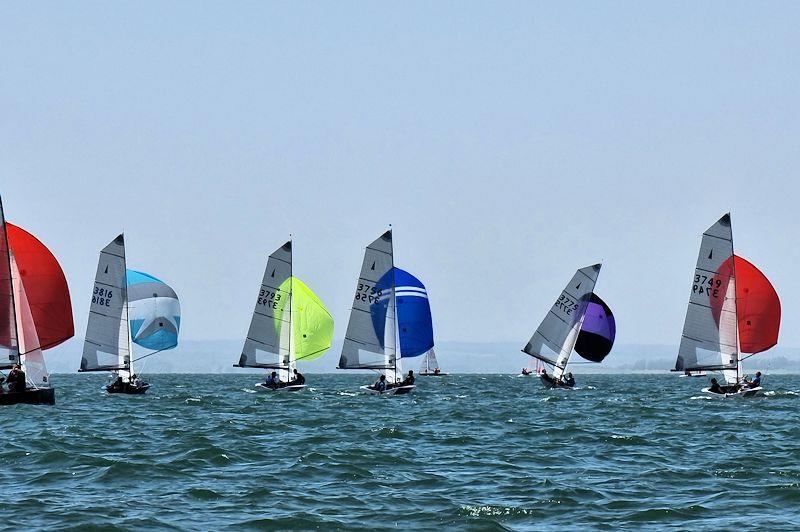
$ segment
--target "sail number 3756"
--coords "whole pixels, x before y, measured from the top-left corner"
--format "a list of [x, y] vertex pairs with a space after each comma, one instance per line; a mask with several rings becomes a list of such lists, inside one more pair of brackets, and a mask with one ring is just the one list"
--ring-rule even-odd
[[374, 286], [372, 287], [364, 283], [359, 283], [355, 297], [355, 301], [367, 301], [371, 304], [375, 302], [380, 298], [382, 294], [382, 290], [376, 290]]

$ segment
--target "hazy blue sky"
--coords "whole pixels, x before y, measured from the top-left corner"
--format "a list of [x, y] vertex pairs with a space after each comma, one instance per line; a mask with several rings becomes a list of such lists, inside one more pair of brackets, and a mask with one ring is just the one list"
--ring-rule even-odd
[[737, 252], [760, 266], [775, 284], [783, 303], [782, 346], [800, 346], [800, 286], [797, 282], [800, 151], [800, 3], [794, 2], [385, 2], [136, 2], [3, 2], [0, 6], [0, 188], [8, 219], [36, 233], [56, 254], [69, 277], [78, 342], [82, 342], [98, 251], [125, 228], [129, 266], [147, 271], [173, 285], [183, 301], [182, 335], [187, 339], [244, 338], [267, 254], [295, 233], [295, 271], [328, 305], [336, 321], [336, 338], [343, 337], [364, 247], [393, 223], [396, 264], [418, 275], [428, 286], [439, 340], [525, 342], [575, 269], [603, 259], [597, 291], [616, 311], [620, 343], [678, 344], [701, 232], [731, 209]]

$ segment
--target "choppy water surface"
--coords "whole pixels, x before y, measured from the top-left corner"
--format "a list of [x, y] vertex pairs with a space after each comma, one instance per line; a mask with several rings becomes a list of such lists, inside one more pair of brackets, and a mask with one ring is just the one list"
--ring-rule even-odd
[[547, 392], [533, 379], [508, 376], [455, 376], [419, 379], [413, 396], [390, 398], [356, 394], [358, 385], [372, 380], [369, 375], [309, 375], [310, 390], [297, 394], [257, 394], [250, 391], [256, 376], [151, 375], [152, 388], [146, 396], [109, 396], [100, 390], [105, 378], [81, 375], [55, 375], [58, 406], [1, 406], [5, 428], [0, 434], [0, 527], [24, 523], [27, 528], [111, 527], [122, 529], [317, 528], [460, 528], [525, 530], [552, 527], [727, 529], [753, 524], [761, 528], [800, 530], [800, 376], [770, 376], [765, 385], [776, 392], [760, 399], [708, 400], [696, 392], [705, 380], [660, 376], [580, 376], [581, 390]]

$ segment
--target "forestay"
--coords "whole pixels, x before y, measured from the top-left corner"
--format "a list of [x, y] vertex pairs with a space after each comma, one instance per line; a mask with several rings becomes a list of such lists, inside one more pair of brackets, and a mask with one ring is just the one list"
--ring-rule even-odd
[[598, 277], [601, 265], [596, 264], [578, 270], [559, 296], [525, 347], [523, 351], [534, 357], [554, 366], [554, 377], [560, 379], [576, 341], [588, 303]]
[[292, 242], [288, 241], [269, 256], [245, 343], [237, 367], [254, 367], [278, 369], [288, 369], [290, 361], [291, 317], [291, 306]]
[[[730, 213], [722, 217], [703, 234], [701, 245], [693, 278], [691, 292], [675, 369], [677, 371], [731, 370], [735, 382], [738, 361], [736, 296], [736, 278], [734, 268], [722, 267], [733, 258], [733, 245]], [[726, 373], [726, 380], [731, 378]]]
[[130, 368], [130, 339], [127, 306], [126, 264], [124, 238], [121, 233], [101, 251], [93, 289], [82, 359], [79, 371], [101, 371], [126, 370]]
[[392, 235], [391, 230], [383, 234], [366, 248], [338, 367], [342, 369], [388, 369], [396, 367], [396, 345], [394, 275], [388, 275], [393, 267], [393, 256]]

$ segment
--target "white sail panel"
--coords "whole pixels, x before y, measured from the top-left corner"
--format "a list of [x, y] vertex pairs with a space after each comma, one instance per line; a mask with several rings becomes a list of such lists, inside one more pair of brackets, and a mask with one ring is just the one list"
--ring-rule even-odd
[[720, 268], [733, 257], [732, 231], [730, 214], [726, 214], [713, 225], [703, 234], [701, 245], [691, 286], [691, 291], [675, 371], [693, 371], [723, 369], [736, 370], [738, 361], [738, 349], [735, 286], [735, 273], [732, 268]]
[[128, 322], [125, 248], [123, 235], [119, 235], [101, 251], [93, 289], [92, 296], [80, 371], [96, 371], [123, 370], [130, 367], [129, 327]]
[[239, 362], [236, 366], [282, 369], [288, 368], [290, 363], [291, 319], [291, 303], [292, 245], [290, 240], [272, 253], [269, 257], [257, 299], [251, 322]]
[[395, 284], [393, 272], [393, 248], [391, 231], [387, 231], [367, 247], [357, 285], [339, 364], [339, 369], [385, 369], [394, 368], [396, 360], [395, 321]]
[[36, 388], [46, 388], [51, 386], [49, 377], [32, 314], [31, 309], [17, 265], [12, 253], [11, 259], [14, 293], [17, 311], [17, 330], [19, 334], [19, 349], [22, 366], [29, 384]]
[[432, 373], [439, 369], [440, 369], [436, 355], [434, 350], [432, 347], [425, 355], [420, 369], [420, 373]]
[[599, 274], [601, 265], [597, 264], [578, 270], [559, 296], [523, 350], [530, 355], [555, 367], [556, 378], [560, 377], [572, 351], [579, 332], [582, 319]]

